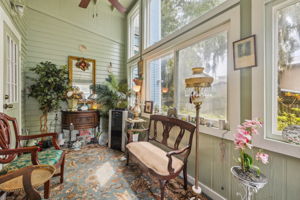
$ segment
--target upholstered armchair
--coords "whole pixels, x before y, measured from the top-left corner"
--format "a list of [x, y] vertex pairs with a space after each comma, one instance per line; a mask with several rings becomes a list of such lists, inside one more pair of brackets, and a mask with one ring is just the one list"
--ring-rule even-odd
[[[32, 165], [37, 165], [41, 164], [46, 165], [51, 165], [55, 166], [57, 173], [53, 176], [60, 176], [60, 183], [63, 183], [64, 175], [64, 171], [65, 153], [57, 144], [57, 133], [50, 133], [35, 135], [23, 136], [19, 135], [19, 130], [16, 119], [9, 116], [3, 113], [0, 113], [0, 163], [5, 164], [3, 168], [0, 172], [1, 175], [7, 174], [9, 172], [25, 167]], [[21, 140], [27, 140], [39, 138], [43, 138], [44, 137], [52, 137], [52, 142], [54, 149], [49, 149], [44, 151], [38, 152], [38, 147], [20, 147]], [[50, 180], [44, 184], [44, 198], [47, 199], [49, 198], [50, 190]], [[11, 143], [13, 136], [10, 131], [14, 132], [15, 139], [15, 143], [14, 147], [10, 147], [13, 145]]]

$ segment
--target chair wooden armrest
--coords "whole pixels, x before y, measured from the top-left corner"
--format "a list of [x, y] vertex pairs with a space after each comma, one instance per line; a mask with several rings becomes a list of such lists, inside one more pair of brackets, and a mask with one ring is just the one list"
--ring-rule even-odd
[[57, 135], [59, 134], [55, 133], [46, 133], [44, 134], [33, 135], [21, 136], [23, 135], [18, 136], [18, 139], [21, 140], [27, 140], [39, 138], [48, 137], [52, 137], [52, 143], [55, 148], [55, 149], [60, 150], [60, 148], [58, 144], [57, 143]]
[[[172, 167], [172, 156], [175, 155], [179, 155], [185, 152], [190, 150], [191, 146], [189, 145], [184, 148], [179, 150], [173, 151], [168, 152], [166, 155], [169, 159], [168, 166], [168, 170], [170, 174], [173, 174], [174, 173], [174, 169]], [[187, 158], [187, 154], [184, 158], [185, 159]]]
[[1, 149], [0, 154], [1, 155], [9, 155], [25, 153], [31, 153], [31, 160], [33, 165], [37, 165], [39, 164], [37, 152], [38, 152], [39, 147], [35, 146], [31, 147], [26, 147], [14, 149]]
[[[25, 191], [27, 199], [32, 200], [41, 200], [41, 197], [39, 193], [35, 190], [34, 185], [39, 183], [36, 181], [41, 181], [42, 183], [40, 176], [34, 175], [36, 176], [32, 178], [34, 169], [41, 169], [47, 167], [46, 165], [39, 165], [37, 166], [31, 166], [25, 167], [9, 173], [0, 177], [0, 184], [6, 184], [1, 186], [3, 189], [3, 191], [10, 192], [19, 191], [20, 189]], [[21, 182], [20, 184], [19, 180], [15, 180], [14, 182], [6, 183], [6, 182], [16, 178], [20, 178]], [[53, 174], [49, 177], [52, 177], [54, 173], [55, 169], [54, 167], [50, 166], [49, 167], [53, 168]], [[48, 177], [44, 178], [43, 180], [47, 181]], [[36, 178], [39, 177], [39, 179]]]

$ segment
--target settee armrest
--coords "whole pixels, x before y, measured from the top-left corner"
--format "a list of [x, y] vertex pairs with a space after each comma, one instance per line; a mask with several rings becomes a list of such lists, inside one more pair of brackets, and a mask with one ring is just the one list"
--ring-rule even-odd
[[39, 164], [38, 160], [38, 156], [37, 154], [39, 147], [35, 146], [31, 147], [27, 147], [12, 149], [1, 149], [0, 151], [0, 155], [9, 155], [25, 153], [31, 153], [31, 160], [33, 165], [37, 165]]
[[55, 148], [55, 149], [59, 150], [60, 148], [58, 144], [57, 143], [57, 135], [59, 134], [55, 133], [46, 133], [44, 134], [33, 135], [21, 136], [23, 135], [18, 136], [18, 139], [21, 140], [27, 140], [39, 138], [48, 137], [52, 137], [52, 143]]
[[191, 146], [189, 145], [184, 148], [179, 150], [173, 151], [168, 152], [166, 155], [169, 159], [168, 164], [168, 170], [170, 174], [173, 174], [174, 172], [174, 168], [172, 166], [172, 156], [177, 155], [179, 155], [185, 152], [190, 150]]

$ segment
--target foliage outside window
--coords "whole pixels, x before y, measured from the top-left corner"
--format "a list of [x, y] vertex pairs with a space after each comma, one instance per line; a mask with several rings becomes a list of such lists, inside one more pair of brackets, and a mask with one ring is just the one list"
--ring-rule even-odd
[[146, 17], [148, 17], [148, 29], [146, 33], [148, 40], [146, 46], [148, 47], [159, 41], [174, 32], [211, 10], [227, 0], [148, 0]]
[[130, 48], [129, 54], [129, 58], [134, 56], [138, 54], [140, 51], [140, 18], [139, 7], [136, 7], [129, 16], [129, 30], [130, 28], [129, 39], [130, 43], [129, 50]]
[[154, 109], [157, 111], [165, 113], [169, 108], [174, 106], [174, 58], [173, 54], [170, 54], [163, 57], [150, 61], [148, 66], [150, 75], [149, 77], [150, 81], [149, 87], [150, 91], [150, 100], [154, 102]]
[[[134, 85], [135, 87], [135, 83], [133, 81], [134, 79], [139, 78], [138, 69], [138, 67], [136, 63], [135, 65], [133, 65], [130, 69], [130, 74], [129, 85], [132, 92], [133, 90]], [[134, 106], [136, 97], [136, 95], [132, 95], [130, 98], [130, 105], [133, 106]]]
[[227, 44], [227, 32], [223, 32], [200, 41], [188, 47], [183, 49], [178, 52], [179, 58], [178, 64], [179, 68], [178, 83], [178, 95], [179, 113], [181, 114], [193, 116], [195, 115], [195, 110], [194, 106], [187, 101], [189, 94], [185, 88], [184, 80], [192, 74], [192, 67], [204, 67], [206, 73], [215, 78], [212, 86], [210, 89], [209, 94], [206, 98], [201, 107], [201, 116], [207, 119], [213, 120], [217, 120], [221, 119], [226, 120], [227, 118]]
[[273, 107], [275, 114], [273, 120], [273, 124], [275, 125], [273, 133], [281, 134], [283, 129], [291, 125], [300, 125], [300, 86], [299, 82], [300, 72], [300, 17], [299, 13], [300, 5], [299, 0], [297, 3], [287, 4], [275, 11], [275, 30], [276, 37], [274, 41], [277, 53], [275, 52], [276, 57], [274, 61], [275, 73], [274, 92], [274, 99], [277, 105]]

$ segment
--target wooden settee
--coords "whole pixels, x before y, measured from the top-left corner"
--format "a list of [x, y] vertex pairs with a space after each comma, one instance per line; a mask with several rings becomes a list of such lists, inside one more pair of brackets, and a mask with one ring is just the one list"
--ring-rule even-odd
[[[176, 178], [183, 170], [184, 180], [184, 188], [187, 189], [187, 163], [189, 154], [190, 154], [195, 126], [187, 122], [174, 118], [157, 115], [151, 115], [146, 142], [132, 142], [126, 145], [127, 153], [127, 165], [130, 160], [139, 164], [143, 170], [149, 173], [154, 177], [158, 179], [160, 183], [161, 195], [161, 199], [164, 199], [164, 192], [165, 186], [169, 180]], [[185, 146], [182, 141], [187, 141]], [[162, 149], [172, 150], [168, 152]]]

